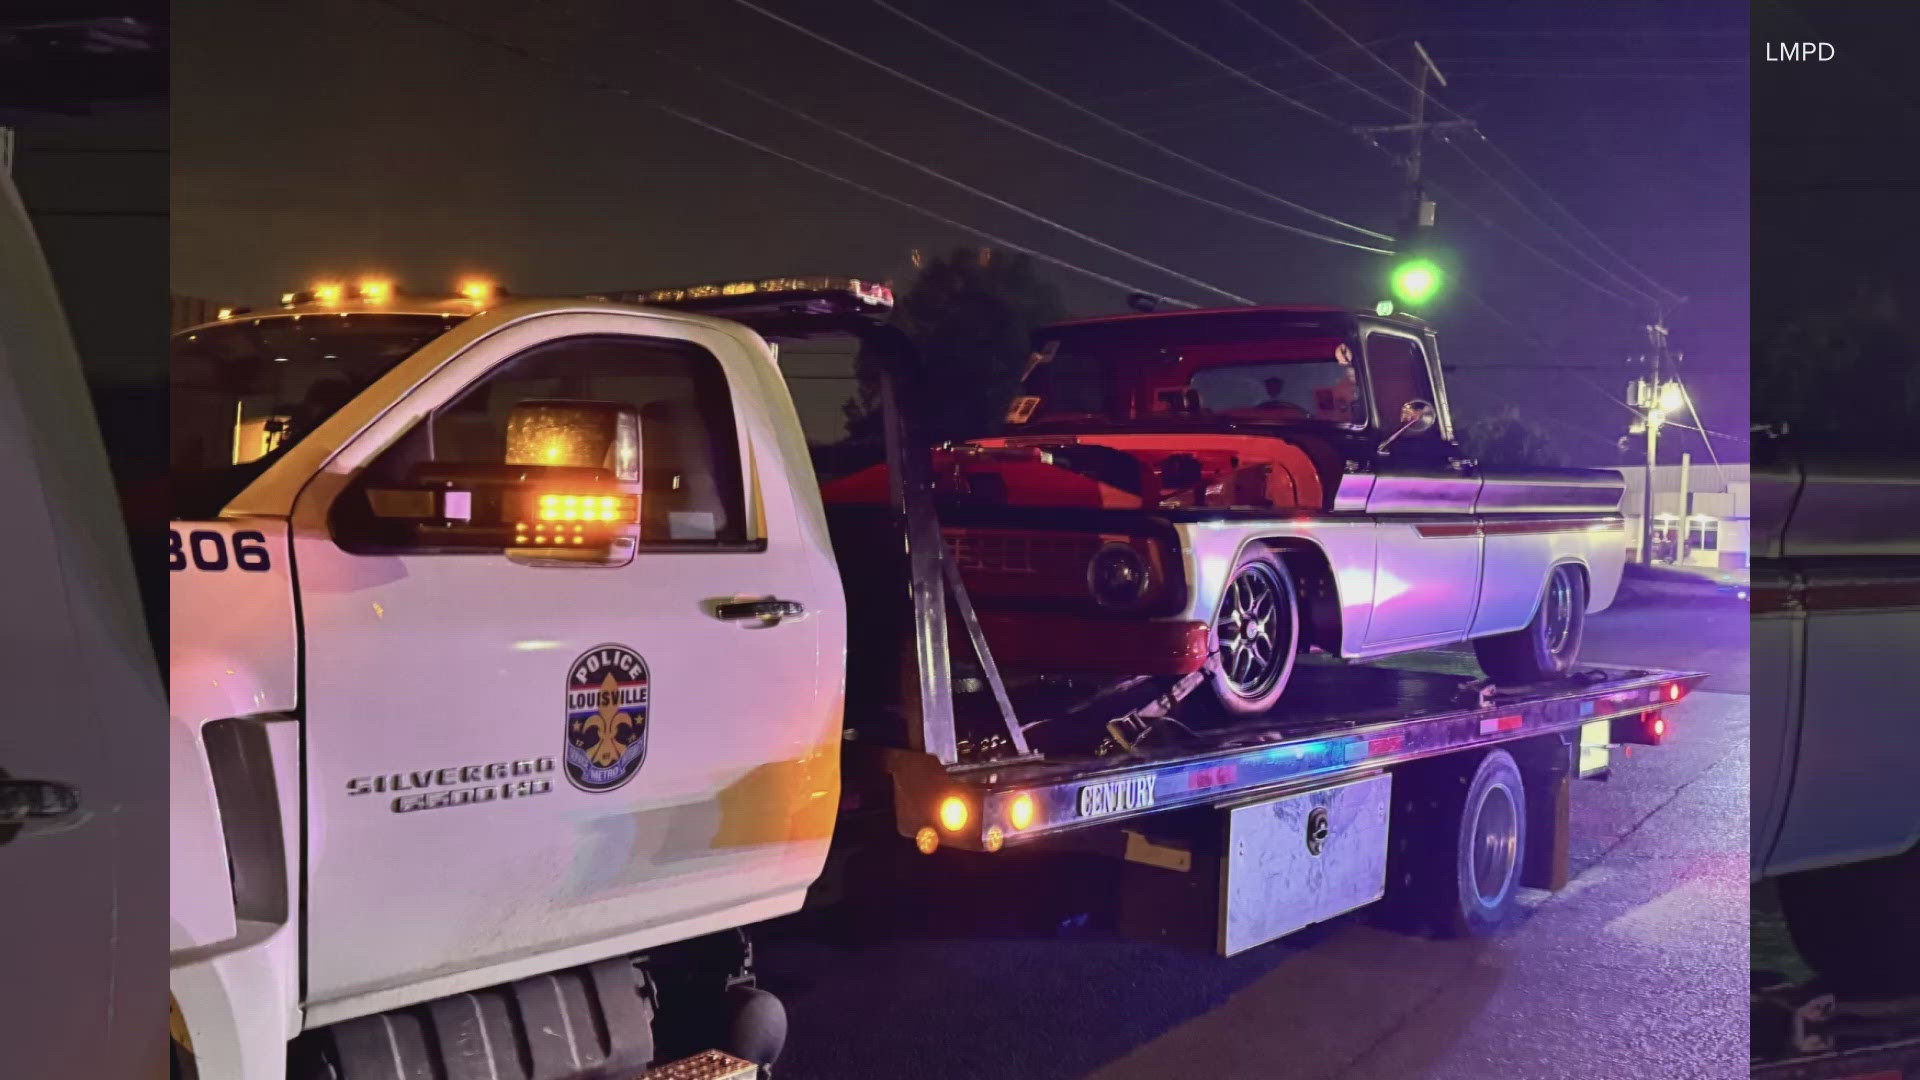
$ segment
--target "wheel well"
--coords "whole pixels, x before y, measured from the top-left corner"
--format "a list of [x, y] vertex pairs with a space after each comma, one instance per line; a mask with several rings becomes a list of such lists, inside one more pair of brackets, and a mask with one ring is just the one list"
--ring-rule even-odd
[[[1549, 577], [1553, 571], [1562, 567], [1571, 567], [1580, 578], [1583, 593], [1587, 599], [1587, 603], [1591, 604], [1592, 590], [1592, 582], [1589, 568], [1583, 562], [1573, 559], [1569, 559], [1554, 564], [1549, 569]], [[1543, 581], [1541, 593], [1541, 599], [1536, 599], [1536, 612], [1540, 602], [1544, 599], [1547, 582]], [[1584, 606], [1580, 614], [1585, 614]]]
[[1328, 557], [1316, 543], [1295, 538], [1264, 538], [1252, 542], [1281, 558], [1293, 580], [1296, 599], [1301, 616], [1302, 640], [1306, 644], [1337, 655], [1342, 645], [1341, 611], [1336, 583]]

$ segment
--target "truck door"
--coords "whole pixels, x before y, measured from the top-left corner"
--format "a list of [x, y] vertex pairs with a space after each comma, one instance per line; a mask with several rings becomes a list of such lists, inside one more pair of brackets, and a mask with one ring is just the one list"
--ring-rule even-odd
[[[1797, 738], [1791, 758], [1791, 781], [1769, 869], [1784, 873], [1899, 854], [1920, 840], [1920, 725], [1913, 708], [1920, 686], [1913, 642], [1920, 639], [1920, 562], [1910, 539], [1920, 524], [1920, 482], [1913, 479], [1916, 462], [1882, 453], [1806, 452], [1805, 479], [1781, 548], [1804, 582], [1804, 621]], [[1760, 663], [1762, 639], [1756, 628], [1754, 660]]]
[[151, 642], [143, 635], [134, 578], [106, 458], [56, 294], [10, 178], [0, 170], [0, 505], [8, 508], [7, 565], [0, 583], [0, 648], [6, 678], [0, 680], [0, 879], [5, 917], [0, 923], [0, 972], [8, 988], [0, 1015], [0, 1077], [155, 1076], [164, 1063], [162, 970], [149, 950], [160, 937], [164, 914], [152, 900], [165, 878], [162, 805], [154, 762], [162, 760], [161, 690]]
[[1472, 512], [1480, 480], [1445, 468], [1445, 420], [1426, 352], [1414, 335], [1371, 327], [1365, 335], [1363, 352], [1375, 427], [1384, 437], [1399, 429], [1402, 407], [1413, 400], [1432, 404], [1436, 411], [1436, 425], [1427, 434], [1403, 436], [1381, 459], [1367, 506], [1378, 536], [1372, 613], [1364, 640], [1364, 647], [1400, 647], [1422, 641], [1457, 640], [1466, 636], [1479, 593], [1483, 540]]
[[[838, 800], [839, 669], [844, 642], [840, 592], [794, 411], [764, 346], [744, 330], [666, 315], [605, 310], [541, 314], [480, 338], [403, 397], [310, 483], [295, 505], [295, 564], [304, 631], [307, 790], [307, 1001], [358, 1012], [381, 1004], [380, 992], [412, 984], [443, 994], [764, 918], [794, 909], [821, 866]], [[641, 413], [642, 527], [637, 553], [624, 565], [531, 565], [494, 553], [417, 550], [351, 555], [329, 526], [332, 503], [414, 463], [501, 464], [508, 413], [520, 401], [559, 398], [622, 402]], [[798, 602], [805, 614], [780, 620], [719, 617], [718, 604], [772, 599]]]

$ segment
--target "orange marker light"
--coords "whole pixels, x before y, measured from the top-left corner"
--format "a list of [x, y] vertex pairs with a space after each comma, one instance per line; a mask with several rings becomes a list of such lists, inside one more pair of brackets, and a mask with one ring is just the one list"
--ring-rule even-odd
[[967, 825], [970, 816], [966, 801], [956, 796], [950, 796], [943, 800], [939, 808], [939, 817], [941, 825], [950, 832], [958, 832]]
[[1021, 794], [1015, 798], [1009, 808], [1009, 823], [1017, 830], [1025, 829], [1031, 825], [1034, 818], [1035, 809], [1032, 797], [1028, 794]]

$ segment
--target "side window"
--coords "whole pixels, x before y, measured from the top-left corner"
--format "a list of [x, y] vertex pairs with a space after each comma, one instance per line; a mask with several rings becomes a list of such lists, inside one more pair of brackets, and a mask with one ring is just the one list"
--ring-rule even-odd
[[638, 410], [641, 428], [641, 545], [738, 545], [748, 541], [738, 436], [728, 385], [718, 359], [691, 343], [625, 336], [586, 336], [545, 343], [504, 362], [409, 433], [366, 471], [370, 482], [401, 479], [415, 464], [470, 465], [499, 464], [505, 460], [507, 423], [513, 408], [523, 401], [554, 398], [618, 402]]
[[1376, 414], [1382, 427], [1388, 430], [1397, 427], [1401, 407], [1410, 400], [1434, 401], [1434, 392], [1423, 350], [1415, 340], [1390, 334], [1374, 333], [1366, 338], [1366, 364], [1374, 395]]

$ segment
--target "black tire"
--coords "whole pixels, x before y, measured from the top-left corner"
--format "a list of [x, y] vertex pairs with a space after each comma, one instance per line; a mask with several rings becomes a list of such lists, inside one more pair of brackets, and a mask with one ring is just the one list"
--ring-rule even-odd
[[1394, 928], [1443, 937], [1477, 937], [1493, 934], [1515, 918], [1526, 843], [1527, 821], [1524, 783], [1518, 766], [1506, 749], [1493, 749], [1470, 765], [1441, 761], [1403, 770], [1395, 776], [1394, 810], [1391, 823], [1387, 895], [1381, 914]]
[[1584, 575], [1576, 566], [1563, 565], [1553, 568], [1532, 620], [1522, 630], [1474, 640], [1473, 644], [1481, 668], [1496, 684], [1508, 686], [1526, 685], [1559, 679], [1571, 673], [1583, 639], [1588, 592]]
[[1264, 714], [1278, 702], [1286, 689], [1298, 650], [1299, 615], [1294, 583], [1283, 561], [1262, 547], [1252, 546], [1243, 554], [1229, 578], [1209, 633], [1209, 686], [1222, 709], [1236, 715]]
[[1899, 856], [1782, 876], [1777, 887], [1790, 936], [1803, 958], [1835, 991], [1845, 997], [1871, 999], [1920, 995], [1920, 909], [1920, 847]]
[[773, 1065], [783, 1049], [788, 1031], [788, 1020], [783, 1003], [772, 993], [753, 987], [741, 985], [728, 988], [727, 995], [729, 1020], [725, 1045], [726, 1052], [764, 1067]]

